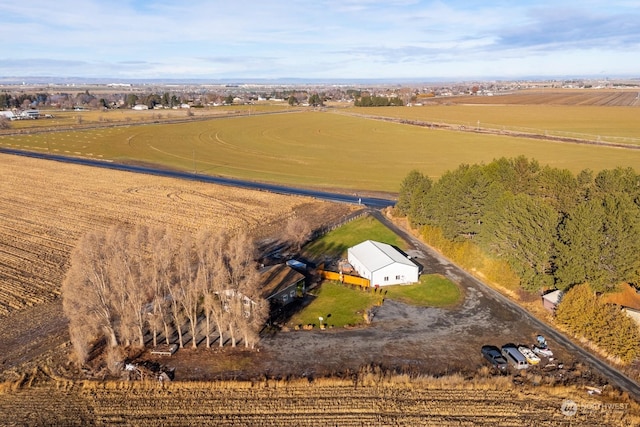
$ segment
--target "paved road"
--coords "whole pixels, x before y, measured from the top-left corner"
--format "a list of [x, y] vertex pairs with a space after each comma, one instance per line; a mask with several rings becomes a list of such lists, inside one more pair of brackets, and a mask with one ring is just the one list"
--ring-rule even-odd
[[108, 161], [74, 157], [44, 153], [40, 153], [4, 148], [0, 148], [0, 153], [17, 155], [102, 168], [176, 178], [202, 182], [206, 182], [249, 189], [272, 192], [279, 194], [306, 196], [328, 201], [353, 204], [360, 204], [372, 208], [382, 208], [394, 205], [395, 200], [328, 192], [271, 184], [236, 179], [205, 175], [188, 172], [125, 164]]
[[568, 337], [534, 317], [518, 305], [451, 262], [405, 231], [394, 224], [378, 211], [371, 211], [372, 215], [410, 243], [421, 253], [421, 261], [426, 263], [425, 270], [430, 273], [440, 273], [463, 286], [467, 292], [477, 292], [491, 299], [512, 313], [520, 320], [526, 321], [549, 340], [560, 344], [573, 354], [587, 363], [604, 377], [621, 389], [627, 392], [640, 402], [640, 385], [618, 370], [573, 343]]
[[[273, 192], [283, 194], [308, 196], [330, 201], [363, 205], [370, 208], [374, 216], [413, 245], [415, 250], [419, 253], [419, 261], [424, 263], [425, 270], [431, 273], [439, 273], [462, 285], [467, 293], [467, 298], [464, 304], [470, 308], [486, 305], [490, 307], [490, 313], [475, 311], [477, 315], [488, 321], [499, 320], [496, 324], [510, 333], [514, 332], [510, 327], [510, 323], [524, 322], [549, 339], [562, 345], [573, 354], [580, 357], [621, 389], [640, 400], [640, 385], [616, 369], [608, 365], [573, 343], [564, 335], [536, 319], [519, 306], [452, 263], [389, 221], [377, 210], [395, 204], [394, 200], [379, 198], [373, 198], [325, 192], [218, 177], [168, 170], [103, 161], [40, 153], [35, 153], [19, 150], [0, 148], [0, 153], [26, 156], [89, 166], [178, 178]], [[463, 317], [458, 317], [455, 324], [443, 325], [450, 328], [463, 323]], [[402, 317], [407, 313], [400, 313]], [[500, 335], [499, 330], [495, 335]]]

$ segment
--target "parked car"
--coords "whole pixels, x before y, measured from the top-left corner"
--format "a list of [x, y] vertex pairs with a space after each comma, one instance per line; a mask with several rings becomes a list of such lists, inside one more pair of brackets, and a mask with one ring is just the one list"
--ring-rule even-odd
[[507, 360], [517, 369], [528, 369], [529, 365], [526, 359], [522, 353], [518, 349], [515, 344], [509, 343], [502, 346], [502, 354], [506, 360]]
[[499, 348], [495, 346], [491, 345], [486, 345], [481, 348], [481, 352], [484, 357], [490, 362], [492, 366], [504, 372], [507, 368], [507, 362], [500, 352]]
[[528, 347], [521, 345], [522, 346], [518, 346], [518, 351], [520, 351], [530, 365], [536, 365], [540, 363], [541, 359]]

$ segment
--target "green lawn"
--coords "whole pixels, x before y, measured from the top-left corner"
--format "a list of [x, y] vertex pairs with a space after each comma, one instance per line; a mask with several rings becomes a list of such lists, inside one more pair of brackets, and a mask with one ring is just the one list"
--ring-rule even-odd
[[366, 323], [364, 314], [376, 305], [381, 304], [383, 300], [395, 300], [412, 305], [428, 307], [449, 307], [458, 303], [463, 295], [460, 288], [454, 283], [439, 275], [422, 275], [419, 283], [411, 285], [398, 285], [383, 287], [376, 291], [374, 289], [364, 290], [330, 281], [325, 282], [315, 291], [313, 301], [300, 312], [293, 316], [289, 323], [291, 327], [314, 324], [316, 328], [320, 325], [319, 317], [323, 317], [323, 323], [329, 327], [339, 327], [361, 325]]
[[322, 284], [315, 293], [315, 299], [299, 313], [293, 316], [289, 323], [292, 326], [314, 324], [316, 328], [320, 325], [319, 317], [323, 317], [323, 323], [331, 327], [343, 327], [347, 325], [359, 325], [365, 323], [364, 313], [372, 307], [381, 302], [382, 296], [378, 293], [357, 289], [334, 282], [328, 281]]
[[462, 293], [460, 289], [456, 284], [445, 278], [439, 275], [421, 275], [419, 283], [412, 285], [396, 285], [383, 287], [386, 292], [385, 298], [399, 301], [408, 304], [421, 306], [442, 307], [452, 306], [458, 303], [462, 297]]
[[[294, 327], [300, 325], [315, 324], [318, 328], [320, 316], [324, 318], [323, 322], [330, 327], [342, 327], [346, 325], [359, 325], [365, 323], [364, 313], [385, 299], [391, 299], [414, 305], [443, 307], [452, 306], [458, 303], [463, 295], [460, 288], [454, 283], [439, 275], [421, 275], [419, 283], [411, 285], [401, 285], [387, 286], [375, 291], [371, 288], [364, 290], [330, 281], [324, 282], [316, 292], [314, 300], [299, 313], [292, 318], [288, 325]], [[369, 239], [389, 244], [403, 250], [407, 249], [407, 243], [377, 220], [370, 216], [363, 216], [347, 223], [303, 248], [305, 256], [309, 258], [320, 258], [326, 255], [333, 257], [346, 257], [346, 249]]]
[[[321, 286], [316, 294], [313, 302], [290, 321], [291, 326], [313, 324], [319, 325], [318, 317], [323, 316], [327, 325], [335, 327], [343, 327], [347, 325], [359, 325], [365, 322], [364, 313], [376, 304], [382, 301], [381, 293], [357, 289], [334, 282], [326, 281]], [[375, 240], [405, 249], [407, 245], [402, 239], [373, 217], [367, 215], [349, 222], [325, 235], [306, 246], [303, 251], [305, 256], [312, 259], [327, 256], [334, 258], [345, 258], [347, 249], [366, 240]]]
[[304, 247], [304, 255], [310, 258], [317, 258], [325, 255], [333, 257], [346, 257], [346, 252], [348, 248], [367, 240], [373, 240], [395, 246], [404, 251], [407, 247], [406, 242], [374, 218], [370, 216], [365, 216], [354, 220], [330, 232]]

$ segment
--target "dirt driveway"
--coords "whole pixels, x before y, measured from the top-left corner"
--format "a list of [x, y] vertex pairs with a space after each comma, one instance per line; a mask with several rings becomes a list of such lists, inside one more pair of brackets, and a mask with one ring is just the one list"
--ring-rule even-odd
[[[521, 310], [508, 304], [495, 293], [402, 230], [393, 230], [410, 243], [409, 254], [424, 267], [424, 273], [438, 273], [457, 283], [463, 291], [463, 300], [457, 306], [449, 308], [416, 307], [389, 300], [376, 309], [371, 325], [361, 328], [279, 332], [265, 337], [260, 341], [260, 353], [253, 355], [246, 353], [237, 354], [232, 366], [233, 373], [228, 371], [229, 363], [211, 361], [203, 364], [209, 367], [206, 377], [237, 377], [262, 375], [285, 377], [290, 375], [314, 377], [356, 371], [364, 365], [374, 365], [406, 372], [440, 375], [452, 372], [474, 372], [482, 366], [488, 366], [480, 354], [480, 349], [484, 344], [502, 345], [509, 343], [532, 345], [537, 334], [542, 333], [538, 323], [523, 315]], [[194, 366], [203, 365], [196, 354], [181, 350], [180, 361], [174, 359], [169, 362], [178, 364], [175, 376], [187, 378], [204, 374], [202, 370], [193, 370]], [[553, 339], [549, 339], [549, 345], [554, 351], [557, 360], [569, 366], [576, 360], [572, 353]], [[386, 222], [378, 212], [374, 211], [375, 217]]]
[[[488, 365], [480, 354], [481, 345], [489, 344], [500, 346], [509, 343], [533, 345], [537, 334], [544, 334], [554, 354], [554, 363], [562, 363], [566, 366], [573, 366], [577, 363], [586, 364], [586, 370], [578, 379], [588, 382], [612, 383], [640, 399], [640, 386], [617, 370], [570, 341], [567, 337], [533, 317], [515, 304], [444, 258], [403, 230], [390, 223], [378, 210], [371, 213], [413, 246], [407, 252], [423, 266], [424, 272], [441, 274], [458, 284], [464, 292], [464, 299], [458, 306], [444, 309], [415, 307], [387, 300], [376, 312], [370, 327], [349, 330], [301, 331], [282, 332], [261, 341], [263, 352], [257, 364], [272, 375], [300, 375], [317, 376], [354, 370], [364, 365], [372, 364], [407, 372], [440, 375], [452, 372], [474, 373], [479, 367]], [[541, 366], [550, 361], [543, 358]]]
[[[485, 364], [480, 354], [481, 346], [487, 344], [502, 345], [510, 342], [531, 345], [540, 331], [519, 313], [504, 306], [485, 290], [476, 288], [471, 280], [446, 264], [425, 257], [418, 260], [425, 263], [425, 272], [439, 272], [459, 284], [465, 293], [462, 303], [452, 308], [434, 308], [416, 307], [389, 300], [376, 310], [371, 326], [355, 329], [300, 331], [283, 332], [262, 340], [261, 345], [264, 359], [268, 360], [266, 367], [271, 374], [321, 375], [359, 369], [362, 365], [373, 364], [410, 372], [428, 373], [437, 375], [449, 372], [473, 371]], [[566, 363], [575, 361], [569, 352], [557, 343], [550, 340], [550, 345], [558, 359]]]
[[[176, 380], [207, 380], [219, 378], [246, 378], [302, 376], [314, 377], [356, 371], [364, 365], [374, 365], [410, 373], [441, 375], [454, 372], [474, 374], [481, 366], [488, 366], [480, 354], [480, 347], [486, 344], [501, 345], [509, 343], [532, 345], [538, 332], [546, 336], [558, 362], [570, 366], [577, 362], [586, 362], [590, 367], [586, 376], [590, 381], [611, 382], [639, 397], [636, 384], [573, 344], [560, 334], [529, 315], [513, 303], [445, 259], [402, 230], [385, 221], [390, 227], [409, 242], [412, 247], [407, 251], [424, 267], [424, 272], [441, 274], [458, 284], [463, 292], [463, 300], [459, 305], [449, 308], [435, 308], [415, 307], [389, 300], [377, 308], [371, 325], [361, 328], [279, 332], [265, 337], [261, 340], [259, 353], [238, 349], [182, 349], [169, 358], [154, 356], [155, 360], [165, 365], [176, 367]], [[62, 318], [61, 308], [57, 306], [45, 314], [56, 333], [54, 339], [45, 339], [47, 349], [40, 356], [50, 356], [54, 352], [59, 363], [65, 363], [60, 350], [68, 350], [64, 343], [66, 334], [64, 324], [50, 320]], [[15, 354], [8, 354], [1, 361], [0, 372], [38, 353], [37, 347]], [[34, 327], [27, 335], [31, 335], [30, 343], [42, 343], [43, 339], [33, 339], [43, 333], [42, 328]], [[606, 379], [590, 375], [591, 367]], [[43, 318], [35, 325], [48, 323]], [[384, 219], [376, 210], [374, 216]]]

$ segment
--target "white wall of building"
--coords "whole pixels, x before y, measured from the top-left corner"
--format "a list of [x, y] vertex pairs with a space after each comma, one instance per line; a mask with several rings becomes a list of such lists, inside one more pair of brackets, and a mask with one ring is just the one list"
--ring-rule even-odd
[[367, 278], [370, 282], [371, 286], [385, 286], [389, 285], [414, 283], [419, 281], [419, 270], [418, 266], [395, 249], [389, 245], [372, 241], [365, 241], [360, 244], [348, 249], [348, 261], [357, 273], [362, 277]]
[[419, 278], [417, 265], [414, 269], [409, 266], [397, 263], [393, 264], [383, 268], [372, 273], [372, 277], [370, 280], [371, 286], [385, 286], [397, 284], [405, 284], [418, 282]]

